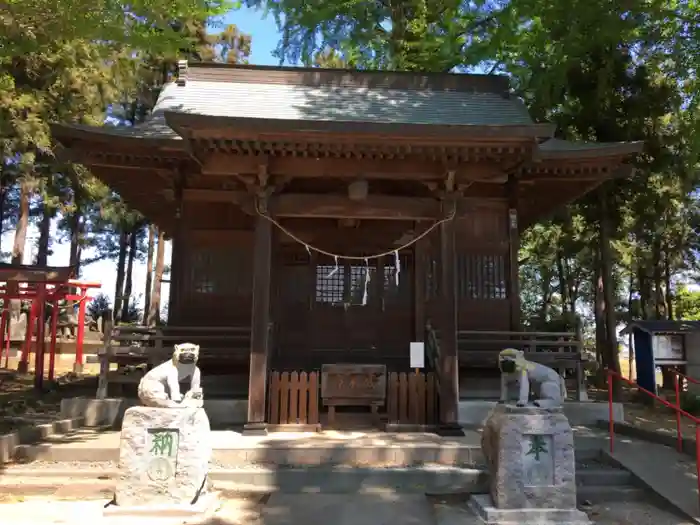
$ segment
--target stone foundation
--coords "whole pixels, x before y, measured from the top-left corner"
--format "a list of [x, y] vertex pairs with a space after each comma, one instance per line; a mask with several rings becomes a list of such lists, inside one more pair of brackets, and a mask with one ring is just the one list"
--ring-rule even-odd
[[121, 432], [119, 473], [114, 502], [120, 507], [138, 507], [164, 505], [193, 505], [201, 497], [208, 492], [209, 486], [207, 475], [212, 452], [209, 419], [202, 408], [167, 408], [133, 407], [126, 411]]
[[582, 524], [589, 523], [587, 516], [576, 508], [575, 452], [572, 428], [561, 408], [545, 409], [534, 407], [517, 408], [511, 405], [497, 405], [486, 422], [482, 435], [482, 449], [489, 468], [490, 478], [490, 496], [470, 498], [470, 507], [489, 524], [519, 523], [523, 524], [560, 523]]

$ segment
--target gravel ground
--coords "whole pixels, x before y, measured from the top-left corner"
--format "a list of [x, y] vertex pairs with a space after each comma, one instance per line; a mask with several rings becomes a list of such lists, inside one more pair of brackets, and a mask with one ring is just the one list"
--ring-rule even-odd
[[694, 525], [692, 521], [650, 504], [642, 502], [616, 502], [592, 506], [592, 507], [585, 509], [590, 519], [597, 525]]

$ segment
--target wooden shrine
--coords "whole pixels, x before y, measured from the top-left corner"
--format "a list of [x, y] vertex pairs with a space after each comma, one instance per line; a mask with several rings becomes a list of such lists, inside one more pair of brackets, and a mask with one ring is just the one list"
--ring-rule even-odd
[[180, 63], [178, 78], [164, 88], [149, 121], [133, 127], [89, 127], [76, 124], [54, 125], [53, 132], [67, 159], [84, 164], [135, 208], [166, 230], [173, 243], [168, 327], [149, 332], [159, 345], [175, 336], [202, 342], [204, 375], [240, 372], [248, 377], [248, 423], [251, 428], [269, 424], [268, 379], [271, 373], [316, 374], [327, 364], [383, 365], [389, 375], [410, 372], [409, 342], [426, 341], [428, 370], [439, 384], [440, 424], [456, 424], [460, 384], [467, 390], [470, 370], [495, 370], [497, 352], [506, 345], [522, 347], [550, 366], [574, 367], [581, 345], [574, 334], [528, 334], [521, 332], [517, 258], [520, 231], [613, 177], [628, 176], [632, 169], [622, 163], [641, 149], [638, 143], [603, 144], [573, 143], [553, 138], [556, 129], [550, 124], [533, 122], [522, 102], [511, 95], [507, 78], [490, 75], [431, 74]]

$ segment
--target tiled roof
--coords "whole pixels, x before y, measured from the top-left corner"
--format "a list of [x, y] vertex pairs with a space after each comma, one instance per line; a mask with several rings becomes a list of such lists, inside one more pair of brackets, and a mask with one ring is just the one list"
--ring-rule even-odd
[[57, 126], [56, 129], [63, 127], [80, 132], [86, 132], [92, 134], [103, 135], [106, 137], [116, 137], [146, 139], [171, 140], [181, 140], [182, 138], [166, 124], [163, 111], [153, 111], [146, 121], [135, 126], [115, 125], [106, 124], [101, 127], [75, 124], [62, 126], [62, 125]]
[[549, 139], [538, 145], [538, 157], [542, 159], [566, 157], [573, 155], [583, 157], [592, 155], [596, 156], [608, 154], [612, 155], [624, 153], [636, 153], [642, 149], [642, 142], [594, 142], [572, 141], [557, 139]]
[[164, 86], [151, 116], [145, 123], [132, 127], [106, 125], [100, 128], [75, 125], [70, 128], [115, 136], [161, 139], [177, 139], [181, 138], [165, 123], [164, 112], [171, 111], [205, 116], [272, 119], [299, 121], [363, 122], [379, 124], [415, 124], [469, 126], [509, 126], [534, 124], [521, 100], [495, 93], [472, 91], [436, 91], [408, 89], [404, 90], [363, 87], [312, 86], [271, 83], [200, 81], [189, 80], [182, 86], [172, 83]]
[[478, 92], [381, 89], [361, 87], [306, 86], [302, 85], [223, 82], [188, 81], [185, 86], [168, 85], [159, 100], [159, 108], [208, 116], [315, 121], [358, 122], [398, 124], [469, 125], [529, 125], [533, 123], [523, 103], [515, 98], [506, 98], [496, 93]]
[[700, 331], [700, 321], [672, 320], [638, 320], [630, 323], [619, 333], [625, 334], [634, 328], [638, 328], [646, 332], [653, 333], [663, 332], [676, 333], [687, 333]]

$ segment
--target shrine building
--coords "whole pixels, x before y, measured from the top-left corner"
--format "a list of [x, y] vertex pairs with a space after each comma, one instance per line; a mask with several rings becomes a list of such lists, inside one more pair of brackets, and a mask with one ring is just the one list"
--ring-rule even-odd
[[512, 95], [507, 77], [490, 75], [438, 74], [181, 63], [176, 81], [166, 84], [148, 121], [132, 127], [56, 125], [51, 128], [65, 158], [83, 165], [173, 239], [167, 328], [173, 339], [201, 342], [203, 376], [230, 375], [240, 378], [230, 384], [247, 398], [247, 424], [263, 426], [275, 418], [270, 403], [271, 374], [288, 371], [310, 374], [328, 365], [381, 365], [387, 373], [413, 373], [409, 343], [425, 341], [425, 370], [438, 378], [440, 425], [456, 424], [459, 398], [489, 396], [497, 377], [497, 351], [511, 345], [528, 351], [530, 358], [569, 372], [581, 389], [580, 340], [576, 333], [522, 333], [518, 270], [519, 237], [522, 231], [611, 178], [631, 175], [629, 161], [641, 148], [640, 143], [577, 143], [556, 139], [554, 125], [534, 122], [522, 101]]

